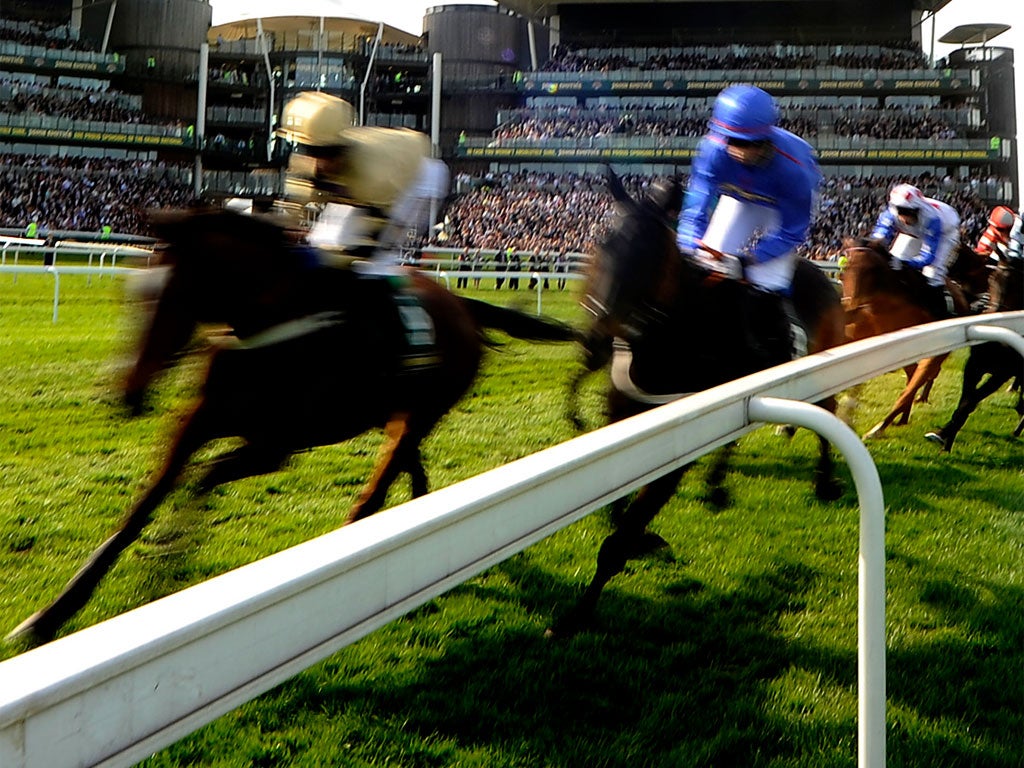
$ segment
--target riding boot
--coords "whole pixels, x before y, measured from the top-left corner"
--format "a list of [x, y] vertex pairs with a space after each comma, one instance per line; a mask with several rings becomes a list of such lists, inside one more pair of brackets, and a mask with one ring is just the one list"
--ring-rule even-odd
[[791, 350], [791, 359], [796, 359], [808, 355], [808, 340], [806, 332], [793, 304], [791, 297], [784, 295], [780, 295], [781, 303], [789, 323], [790, 330]]
[[395, 297], [395, 289], [388, 276], [373, 274], [361, 274], [358, 278], [355, 292], [360, 306], [359, 311], [366, 324], [364, 330], [368, 336], [361, 341], [366, 345], [365, 354], [373, 361], [378, 373], [386, 376], [399, 368], [399, 361], [406, 351], [405, 332]]
[[948, 293], [944, 285], [935, 285], [928, 283], [926, 290], [926, 307], [935, 320], [942, 320], [954, 316], [954, 304], [952, 296]]
[[789, 317], [781, 295], [752, 287], [748, 292], [750, 310], [747, 314], [747, 336], [752, 347], [759, 356], [765, 358], [768, 365], [776, 365], [791, 359], [791, 334]]

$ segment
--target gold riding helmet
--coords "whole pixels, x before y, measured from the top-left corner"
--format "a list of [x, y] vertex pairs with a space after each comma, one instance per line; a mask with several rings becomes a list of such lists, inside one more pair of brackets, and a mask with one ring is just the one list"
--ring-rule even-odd
[[285, 194], [288, 199], [301, 204], [334, 202], [377, 208], [384, 214], [415, 178], [423, 159], [429, 156], [429, 140], [424, 134], [406, 129], [355, 126], [355, 111], [351, 104], [339, 98], [318, 92], [304, 92], [286, 105], [277, 134], [294, 144], [286, 175]]

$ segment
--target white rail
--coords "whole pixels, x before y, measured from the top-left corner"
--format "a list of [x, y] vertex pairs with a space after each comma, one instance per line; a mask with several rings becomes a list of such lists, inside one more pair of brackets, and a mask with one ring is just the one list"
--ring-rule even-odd
[[874, 468], [865, 450], [851, 447], [852, 434], [801, 406], [921, 359], [979, 342], [997, 327], [1024, 334], [1024, 311], [945, 321], [847, 345], [703, 392], [566, 442], [325, 535], [0, 663], [0, 764], [6, 768], [55, 768], [86, 765], [127, 766], [170, 744], [352, 642], [645, 483], [756, 428], [760, 419], [798, 421], [819, 430], [845, 452], [861, 497], [859, 659], [859, 765], [880, 768], [885, 762], [884, 558], [881, 493]]
[[59, 314], [60, 290], [60, 278], [62, 274], [83, 274], [89, 276], [90, 282], [92, 276], [115, 275], [126, 275], [140, 272], [135, 268], [116, 267], [112, 261], [111, 265], [98, 267], [88, 266], [40, 265], [0, 265], [0, 273], [11, 273], [16, 275], [20, 273], [41, 274], [53, 275], [54, 281], [54, 289], [52, 305], [52, 322], [57, 323]]

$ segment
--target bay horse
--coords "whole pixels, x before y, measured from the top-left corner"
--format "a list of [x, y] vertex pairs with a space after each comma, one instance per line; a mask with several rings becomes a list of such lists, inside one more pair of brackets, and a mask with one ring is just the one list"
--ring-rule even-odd
[[[971, 347], [963, 372], [960, 398], [954, 412], [947, 423], [939, 429], [927, 433], [925, 437], [939, 446], [944, 451], [950, 451], [959, 432], [969, 417], [982, 401], [1012, 379], [1016, 382], [1017, 399], [1014, 408], [1020, 420], [1012, 435], [1019, 437], [1024, 431], [1024, 364], [1018, 351], [998, 342], [986, 342]], [[1003, 255], [990, 277], [989, 304], [988, 311], [996, 312], [1024, 310], [1024, 258], [1010, 258]]]
[[[881, 242], [864, 238], [849, 238], [843, 243], [842, 255], [847, 260], [840, 276], [847, 321], [847, 336], [854, 341], [941, 319], [938, 311], [929, 305], [925, 278], [918, 270], [907, 267], [895, 271], [891, 266], [892, 256]], [[954, 316], [967, 315], [984, 300], [987, 294], [988, 274], [986, 259], [962, 243], [947, 275], [947, 287], [954, 304]], [[890, 425], [902, 426], [909, 423], [913, 402], [926, 402], [932, 385], [948, 355], [944, 354], [904, 367], [907, 384], [886, 416], [863, 435], [864, 439], [880, 437]]]
[[[570, 387], [570, 415], [576, 416], [575, 400], [580, 381], [612, 361], [612, 385], [608, 391], [607, 416], [613, 422], [642, 412], [669, 400], [718, 385], [787, 361], [790, 355], [788, 332], [783, 348], [767, 346], [751, 334], [749, 286], [715, 272], [679, 253], [672, 215], [678, 211], [682, 191], [676, 184], [634, 201], [615, 175], [609, 171], [609, 183], [618, 214], [590, 262], [584, 304], [593, 316], [582, 342], [583, 368]], [[603, 588], [638, 553], [649, 550], [647, 526], [675, 492], [689, 464], [648, 483], [614, 515], [614, 529], [601, 544], [595, 574], [576, 605], [548, 629], [549, 636], [571, 634], [583, 628], [591, 618]], [[793, 283], [793, 305], [806, 331], [810, 354], [845, 343], [844, 314], [838, 294], [830, 279], [809, 261], [799, 260]], [[835, 477], [830, 444], [819, 436], [820, 453], [815, 472], [815, 494], [821, 500], [836, 500], [842, 493], [842, 485]], [[728, 445], [712, 471], [714, 484], [724, 476]], [[831, 397], [820, 405], [835, 411], [835, 400]]]
[[427, 477], [420, 455], [420, 443], [470, 387], [478, 371], [485, 346], [495, 345], [484, 329], [496, 329], [518, 338], [543, 341], [574, 341], [577, 337], [571, 326], [455, 295], [423, 273], [404, 269], [405, 288], [392, 288], [387, 280], [324, 264], [312, 248], [295, 244], [293, 235], [275, 222], [220, 209], [162, 214], [152, 225], [162, 244], [159, 261], [167, 273], [124, 384], [124, 400], [137, 413], [153, 380], [179, 356], [202, 324], [215, 323], [230, 330], [231, 338], [213, 347], [199, 398], [190, 408], [151, 484], [110, 537], [93, 554], [56, 599], [10, 633], [37, 642], [48, 640], [86, 601], [121, 552], [138, 537], [155, 509], [176, 486], [191, 457], [206, 443], [224, 437], [242, 438], [241, 446], [212, 460], [198, 484], [201, 492], [230, 481], [275, 471], [295, 452], [341, 442], [381, 426], [386, 437], [378, 463], [344, 521], [349, 524], [380, 509], [399, 473], [409, 473], [414, 498], [428, 493]]

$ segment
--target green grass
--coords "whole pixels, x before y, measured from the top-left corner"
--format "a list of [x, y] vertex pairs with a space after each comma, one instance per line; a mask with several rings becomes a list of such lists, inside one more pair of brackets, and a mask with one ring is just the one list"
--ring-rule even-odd
[[[837, 504], [818, 504], [809, 489], [817, 441], [803, 430], [789, 443], [763, 428], [741, 440], [730, 482], [735, 506], [717, 513], [702, 505], [704, 462], [692, 470], [653, 527], [671, 543], [671, 552], [635, 562], [605, 590], [595, 629], [565, 642], [544, 641], [543, 628], [570, 604], [590, 575], [608, 519], [598, 512], [386, 627], [147, 760], [147, 766], [507, 766], [511, 768], [599, 766], [854, 766], [856, 735], [857, 507], [849, 473], [839, 466], [849, 490]], [[963, 350], [950, 358], [928, 404], [916, 405], [912, 424], [869, 446], [883, 481], [887, 506], [888, 740], [889, 766], [1020, 766], [1024, 713], [1024, 634], [1022, 442], [1009, 436], [1016, 421], [1009, 392], [998, 392], [969, 420], [952, 455], [939, 455], [921, 434], [946, 420], [958, 391]], [[133, 321], [117, 281], [63, 277], [59, 323], [50, 323], [52, 283], [48, 277], [0, 275], [0, 356], [5, 395], [0, 414], [0, 632], [5, 633], [52, 597], [115, 525], [158, 463], [183, 401], [194, 393], [198, 364], [188, 364], [160, 384], [150, 410], [138, 420], [125, 419], [112, 392]], [[381, 435], [373, 433], [347, 443], [302, 454], [284, 472], [234, 483], [196, 501], [186, 485], [163, 506], [139, 543], [128, 550], [68, 631], [88, 625], [336, 528], [373, 464]], [[576, 369], [572, 347], [511, 342], [487, 355], [484, 375], [423, 448], [433, 488], [440, 488], [573, 436], [563, 416], [567, 381]], [[857, 426], [862, 433], [885, 413], [902, 384], [895, 372], [865, 386]], [[544, 311], [579, 322], [570, 294], [547, 293]], [[592, 426], [601, 423], [600, 376], [584, 392], [584, 410]], [[485, 290], [473, 295], [509, 302], [514, 294]], [[519, 292], [520, 307], [533, 310], [536, 294]], [[407, 500], [408, 484], [399, 484], [389, 503]]]

